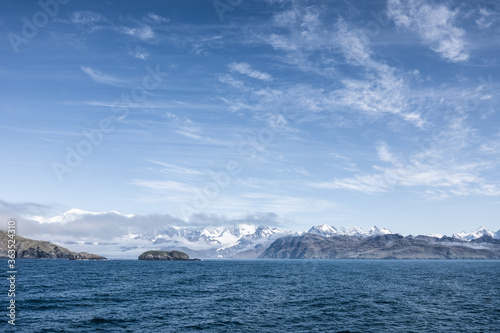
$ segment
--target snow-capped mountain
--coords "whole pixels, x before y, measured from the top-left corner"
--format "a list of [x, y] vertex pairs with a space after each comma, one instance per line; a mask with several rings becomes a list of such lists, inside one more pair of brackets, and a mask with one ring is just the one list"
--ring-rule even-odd
[[307, 233], [321, 235], [319, 236], [329, 237], [345, 235], [347, 236], [366, 237], [380, 235], [388, 234], [392, 234], [391, 230], [384, 228], [380, 228], [374, 225], [370, 230], [366, 231], [359, 227], [343, 227], [338, 229], [332, 226], [324, 224], [319, 224], [321, 225], [314, 226], [307, 231]]
[[209, 257], [220, 257], [233, 256], [245, 251], [252, 250], [259, 246], [268, 245], [277, 238], [292, 234], [292, 232], [263, 225], [243, 224], [238, 225], [217, 227], [193, 228], [184, 227], [168, 226], [161, 230], [157, 230], [154, 234], [148, 233], [130, 233], [129, 237], [135, 240], [151, 241], [154, 245], [161, 245], [161, 249], [183, 249], [200, 256]]
[[465, 241], [469, 241], [485, 236], [490, 236], [494, 238], [500, 239], [500, 230], [495, 233], [481, 226], [481, 227], [475, 230], [476, 231], [469, 232], [461, 231], [463, 232], [453, 234], [452, 238], [457, 238]]
[[386, 228], [380, 228], [376, 226], [373, 226], [371, 229], [366, 232], [367, 234], [367, 236], [374, 236], [381, 235], [394, 234], [392, 231]]
[[319, 224], [321, 225], [314, 226], [310, 228], [307, 232], [307, 233], [321, 235], [319, 236], [330, 237], [335, 236], [339, 234], [338, 230], [334, 227], [324, 224]]

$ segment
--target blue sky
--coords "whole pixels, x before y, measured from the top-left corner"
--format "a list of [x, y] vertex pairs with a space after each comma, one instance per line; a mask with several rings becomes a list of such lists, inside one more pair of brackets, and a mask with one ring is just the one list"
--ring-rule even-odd
[[484, 226], [496, 231], [500, 226], [500, 128], [499, 101], [500, 7], [496, 1], [271, 1], [165, 1], [46, 1], [46, 11], [35, 1], [1, 1], [0, 148], [2, 153], [0, 198], [5, 214], [29, 219], [31, 215], [54, 216], [73, 208], [96, 212], [118, 211], [123, 214], [159, 215], [187, 221], [242, 220], [258, 217], [263, 222], [299, 231], [320, 223], [338, 226], [382, 226], [404, 234], [449, 233]]

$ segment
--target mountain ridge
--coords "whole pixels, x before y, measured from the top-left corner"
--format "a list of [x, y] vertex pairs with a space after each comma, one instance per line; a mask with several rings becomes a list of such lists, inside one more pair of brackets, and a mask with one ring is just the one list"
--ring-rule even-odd
[[327, 237], [314, 234], [306, 234], [299, 236], [286, 236], [275, 241], [258, 257], [264, 259], [483, 259], [500, 260], [500, 242], [490, 236], [485, 236], [484, 242], [480, 243], [481, 246], [475, 246], [476, 244], [452, 238], [444, 241], [436, 238], [425, 236], [404, 236], [396, 234], [379, 235], [363, 238], [349, 236]]

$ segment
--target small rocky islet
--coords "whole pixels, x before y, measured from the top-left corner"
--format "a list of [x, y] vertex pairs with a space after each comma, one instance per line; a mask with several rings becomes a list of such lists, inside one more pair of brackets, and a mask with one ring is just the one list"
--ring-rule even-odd
[[190, 259], [188, 254], [185, 253], [180, 251], [165, 251], [151, 250], [143, 253], [137, 258], [140, 260], [155, 260], [178, 261], [202, 261], [199, 259]]

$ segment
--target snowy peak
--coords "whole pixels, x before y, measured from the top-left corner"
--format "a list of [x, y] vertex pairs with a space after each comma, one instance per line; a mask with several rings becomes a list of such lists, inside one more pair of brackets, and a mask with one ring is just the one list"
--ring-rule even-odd
[[238, 238], [248, 237], [256, 239], [264, 238], [268, 238], [276, 234], [286, 233], [284, 231], [277, 228], [272, 228], [264, 225], [240, 224], [239, 225], [219, 227], [208, 227], [202, 230], [200, 234], [204, 238], [212, 240], [217, 240], [227, 238]]
[[307, 233], [320, 235], [321, 236], [328, 237], [344, 235], [349, 236], [365, 237], [381, 235], [389, 234], [393, 234], [389, 229], [385, 228], [381, 228], [374, 226], [370, 229], [368, 231], [364, 231], [362, 228], [353, 226], [349, 227], [343, 227], [338, 229], [335, 227], [324, 224], [314, 226], [307, 231]]
[[500, 230], [495, 233], [481, 226], [481, 227], [475, 230], [476, 231], [469, 232], [461, 231], [463, 232], [453, 234], [452, 238], [457, 238], [465, 241], [469, 241], [485, 236], [490, 236], [494, 238], [500, 238]]
[[367, 235], [363, 230], [361, 227], [349, 226], [351, 227], [344, 227], [340, 229], [339, 234], [343, 235], [352, 236], [367, 236]]
[[326, 237], [331, 237], [338, 234], [338, 232], [336, 228], [325, 224], [319, 224], [321, 225], [314, 226], [307, 231], [307, 233], [312, 234], [314, 234]]
[[368, 236], [373, 236], [382, 235], [393, 234], [389, 229], [385, 228], [380, 228], [376, 226], [374, 226], [367, 232]]

